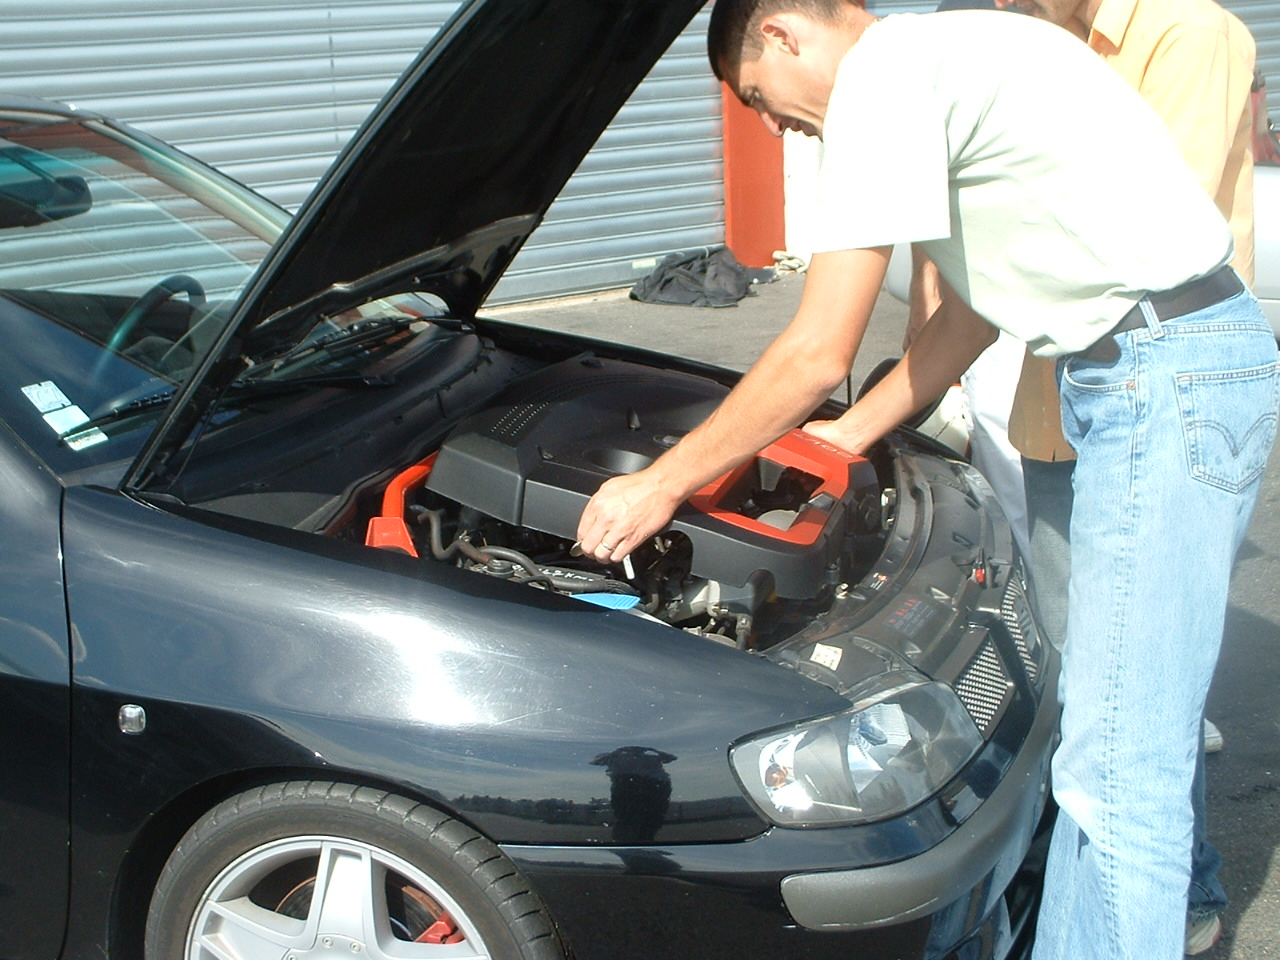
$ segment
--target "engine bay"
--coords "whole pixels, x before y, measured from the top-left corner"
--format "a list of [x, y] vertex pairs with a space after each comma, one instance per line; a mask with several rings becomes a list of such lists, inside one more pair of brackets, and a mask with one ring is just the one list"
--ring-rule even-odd
[[379, 511], [369, 520], [365, 543], [571, 596], [603, 606], [625, 610], [747, 649], [772, 646], [828, 607], [842, 587], [856, 580], [879, 552], [886, 520], [881, 486], [872, 463], [795, 429], [739, 468], [707, 485], [680, 508], [669, 527], [615, 565], [582, 555], [574, 542], [579, 515], [592, 494], [608, 477], [644, 468], [704, 419], [723, 397], [724, 387], [703, 377], [585, 355], [548, 366], [508, 386], [493, 402], [460, 421], [428, 457], [399, 473], [383, 490]]

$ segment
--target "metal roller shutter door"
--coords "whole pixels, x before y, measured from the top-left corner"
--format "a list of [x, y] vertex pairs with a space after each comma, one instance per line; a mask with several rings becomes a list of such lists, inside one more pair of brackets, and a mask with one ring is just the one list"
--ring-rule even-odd
[[1248, 26], [1254, 37], [1257, 47], [1257, 63], [1267, 80], [1269, 112], [1273, 118], [1280, 119], [1280, 4], [1273, 0], [1220, 0], [1225, 7], [1235, 13]]
[[[0, 91], [71, 102], [115, 116], [171, 142], [250, 185], [285, 207], [295, 209], [394, 79], [456, 9], [456, 0], [404, 2], [381, 0], [305, 3], [273, 0], [48, 0], [39, 6], [0, 0]], [[586, 159], [497, 290], [492, 300], [532, 299], [629, 284], [647, 261], [669, 252], [723, 243], [724, 231], [719, 91], [703, 55], [707, 13], [703, 12], [656, 67]]]

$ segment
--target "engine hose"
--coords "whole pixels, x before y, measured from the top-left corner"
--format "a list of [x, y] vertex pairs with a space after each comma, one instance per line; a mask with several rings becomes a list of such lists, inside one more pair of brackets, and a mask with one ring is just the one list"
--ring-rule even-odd
[[460, 550], [477, 562], [485, 562], [485, 560], [474, 547], [460, 539], [455, 539], [446, 549], [443, 544], [441, 531], [442, 519], [442, 511], [431, 510], [413, 504], [409, 510], [419, 522], [426, 521], [429, 528], [429, 543], [432, 554], [437, 560], [447, 560]]
[[507, 560], [521, 568], [529, 576], [520, 578], [521, 583], [533, 581], [545, 583], [557, 591], [568, 593], [612, 592], [634, 594], [635, 590], [628, 584], [599, 575], [583, 574], [589, 579], [582, 579], [558, 576], [535, 564], [528, 556], [512, 548], [490, 545], [479, 548], [460, 538], [456, 538], [445, 548], [442, 538], [442, 511], [415, 506], [410, 509], [415, 517], [425, 520], [429, 528], [431, 552], [437, 560], [447, 560], [457, 553], [461, 553], [473, 562], [486, 565], [493, 559]]
[[416, 507], [411, 509], [415, 516], [426, 520], [430, 533], [430, 548], [434, 557], [439, 560], [448, 560], [456, 553], [461, 553], [475, 563], [486, 564], [492, 559], [505, 559], [520, 566], [533, 578], [541, 580], [549, 579], [528, 557], [517, 551], [508, 548], [493, 546], [479, 548], [459, 537], [454, 539], [447, 548], [443, 545], [442, 534], [442, 511]]
[[530, 576], [538, 579], [551, 580], [531, 559], [522, 553], [510, 548], [492, 545], [487, 545], [478, 549], [481, 558], [480, 562], [486, 563], [493, 559], [506, 560], [524, 569]]

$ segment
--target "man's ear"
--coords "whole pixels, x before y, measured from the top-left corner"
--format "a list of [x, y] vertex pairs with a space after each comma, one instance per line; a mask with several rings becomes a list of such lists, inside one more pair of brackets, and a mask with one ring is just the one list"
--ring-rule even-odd
[[798, 29], [791, 16], [784, 14], [776, 14], [765, 17], [761, 22], [759, 28], [763, 37], [765, 49], [773, 49], [777, 52], [785, 52], [791, 55], [798, 54], [800, 47]]

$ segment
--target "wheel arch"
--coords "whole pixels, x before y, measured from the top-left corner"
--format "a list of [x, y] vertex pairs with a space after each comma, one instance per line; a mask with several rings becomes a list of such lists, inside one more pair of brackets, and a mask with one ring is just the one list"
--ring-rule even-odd
[[[338, 768], [272, 767], [233, 771], [190, 786], [153, 812], [135, 836], [117, 872], [111, 895], [108, 955], [119, 960], [142, 960], [148, 907], [162, 870], [184, 835], [200, 818], [226, 800], [247, 791], [271, 785], [297, 781], [325, 781], [384, 791], [431, 807], [468, 827], [493, 842], [478, 825], [430, 792], [404, 783], [371, 776], [366, 772]], [[148, 891], [144, 899], [137, 896], [137, 890]]]

